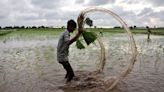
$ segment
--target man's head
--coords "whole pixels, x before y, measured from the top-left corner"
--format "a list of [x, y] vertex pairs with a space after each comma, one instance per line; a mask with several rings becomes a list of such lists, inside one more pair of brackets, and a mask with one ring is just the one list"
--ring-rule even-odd
[[76, 28], [76, 26], [77, 26], [75, 21], [71, 19], [71, 21], [70, 19], [67, 23], [67, 29], [69, 32], [73, 32]]

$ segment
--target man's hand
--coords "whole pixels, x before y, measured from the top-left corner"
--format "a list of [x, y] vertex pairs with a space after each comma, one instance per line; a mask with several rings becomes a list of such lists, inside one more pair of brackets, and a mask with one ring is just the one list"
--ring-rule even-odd
[[81, 34], [84, 30], [82, 29], [78, 29], [78, 34], [77, 32], [76, 36], [71, 39], [70, 40], [68, 44], [70, 45], [78, 39]]
[[79, 28], [78, 31], [78, 33], [82, 34], [80, 33], [84, 32], [84, 29], [83, 28]]

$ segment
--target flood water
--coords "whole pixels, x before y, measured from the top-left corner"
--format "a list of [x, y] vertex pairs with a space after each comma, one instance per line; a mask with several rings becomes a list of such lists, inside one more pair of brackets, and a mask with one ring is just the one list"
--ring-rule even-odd
[[[102, 88], [101, 84], [97, 83], [96, 80], [89, 79], [90, 74], [97, 69], [96, 67], [100, 59], [100, 48], [97, 42], [83, 50], [77, 49], [74, 43], [70, 48], [70, 54], [69, 58], [72, 66], [78, 79], [77, 80], [73, 80], [72, 84], [66, 84], [64, 79], [65, 73], [63, 68], [57, 61], [56, 54], [56, 50], [58, 38], [46, 38], [44, 39], [29, 39], [31, 40], [26, 39], [20, 40], [22, 39], [16, 40], [0, 40], [0, 92], [104, 92], [105, 87]], [[137, 61], [131, 73], [113, 89], [109, 92], [163, 92], [164, 90], [164, 36], [151, 35], [151, 41], [147, 42], [147, 35], [142, 35], [136, 34], [138, 35], [134, 35], [136, 42], [138, 52]], [[128, 40], [127, 36], [124, 34], [115, 34], [111, 36], [105, 35], [102, 39], [106, 49], [106, 59], [107, 57], [105, 68], [103, 73], [98, 76], [96, 74], [95, 77], [104, 78], [104, 79], [113, 76], [117, 76], [122, 70], [126, 68], [129, 62], [130, 52]], [[74, 82], [78, 84], [73, 85]]]

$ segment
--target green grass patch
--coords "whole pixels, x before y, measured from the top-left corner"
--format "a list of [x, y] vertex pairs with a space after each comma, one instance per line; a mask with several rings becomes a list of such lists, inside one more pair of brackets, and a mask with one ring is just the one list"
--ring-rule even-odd
[[[40, 39], [44, 38], [42, 39], [49, 38], [58, 38], [65, 29], [57, 28], [40, 28], [38, 29], [11, 29], [5, 30], [1, 29], [0, 32], [0, 40], [4, 40], [5, 38], [5, 40], [14, 39]], [[126, 33], [124, 29], [120, 28], [87, 28], [86, 30], [97, 33], [99, 35], [107, 36], [119, 33]], [[134, 29], [132, 29], [131, 32], [135, 34], [147, 34], [147, 30], [146, 29], [136, 28]], [[157, 35], [164, 35], [164, 29], [162, 28], [158, 28], [154, 29], [151, 29], [152, 33], [152, 34]], [[76, 31], [73, 35], [78, 31], [76, 29]]]
[[55, 38], [59, 36], [61, 32], [63, 32], [64, 29], [51, 28], [48, 28], [44, 29], [21, 29], [6, 31], [0, 31], [0, 40], [3, 39], [7, 39], [5, 40], [12, 39], [19, 39], [17, 40], [22, 39], [28, 39], [43, 38]]

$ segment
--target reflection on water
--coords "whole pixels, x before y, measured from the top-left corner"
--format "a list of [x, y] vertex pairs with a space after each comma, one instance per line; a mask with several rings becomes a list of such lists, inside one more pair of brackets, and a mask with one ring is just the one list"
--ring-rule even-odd
[[[0, 49], [1, 47], [0, 54], [0, 92], [59, 92], [81, 92], [86, 91], [85, 89], [71, 90], [71, 91], [64, 89], [60, 89], [60, 87], [65, 85], [64, 76], [65, 72], [60, 64], [57, 63], [56, 58], [56, 53], [57, 39], [53, 38], [53, 39], [46, 38], [48, 39], [18, 40], [7, 40], [6, 42], [0, 41]], [[151, 36], [151, 42], [147, 43], [147, 39], [145, 35], [134, 35], [137, 45], [138, 53], [137, 62], [131, 74], [113, 90], [113, 92], [161, 92], [164, 90], [163, 85], [164, 87], [164, 70], [163, 72], [164, 66], [164, 36]], [[102, 37], [105, 45], [107, 57], [107, 63], [104, 72], [104, 76], [113, 76], [118, 74], [121, 70], [125, 68], [128, 63], [129, 55], [130, 57], [128, 39], [125, 34], [119, 34], [109, 37]], [[96, 43], [83, 50], [79, 50], [75, 48], [75, 45], [71, 46], [70, 51], [70, 60], [71, 64], [75, 71], [94, 71], [97, 64], [100, 58], [100, 51], [97, 49], [100, 49], [99, 45]], [[101, 92], [101, 88], [97, 87], [98, 91]], [[92, 90], [87, 90], [89, 92]]]

